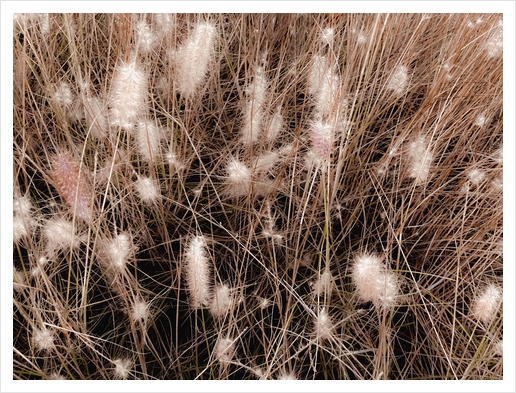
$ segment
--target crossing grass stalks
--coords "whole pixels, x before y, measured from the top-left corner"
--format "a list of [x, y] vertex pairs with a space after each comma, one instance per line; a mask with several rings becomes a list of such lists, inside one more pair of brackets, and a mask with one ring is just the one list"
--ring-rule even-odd
[[503, 379], [503, 208], [502, 14], [447, 14], [17, 14], [14, 20], [13, 269], [14, 379], [356, 379]]

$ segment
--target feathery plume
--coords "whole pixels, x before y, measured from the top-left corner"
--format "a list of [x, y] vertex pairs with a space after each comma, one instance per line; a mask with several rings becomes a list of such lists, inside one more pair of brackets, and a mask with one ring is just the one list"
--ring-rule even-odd
[[147, 77], [137, 64], [135, 59], [126, 63], [124, 62], [118, 65], [115, 72], [110, 92], [110, 122], [112, 126], [132, 129], [137, 119], [145, 113], [147, 85]]
[[243, 196], [247, 195], [251, 187], [251, 171], [244, 163], [237, 160], [233, 158], [229, 162], [226, 169], [228, 175], [226, 181], [228, 188], [227, 192], [230, 196], [237, 197]]
[[207, 22], [200, 23], [195, 27], [185, 43], [178, 50], [175, 55], [175, 59], [177, 78], [177, 86], [179, 91], [186, 97], [191, 97], [205, 79], [209, 64], [214, 54], [214, 46], [216, 35], [216, 29], [213, 24]]
[[489, 58], [493, 58], [502, 56], [503, 52], [503, 26], [500, 20], [499, 25], [493, 29], [488, 40], [486, 44], [486, 50]]
[[149, 304], [143, 300], [141, 299], [136, 299], [132, 305], [130, 314], [133, 321], [141, 320], [142, 321], [146, 321], [149, 316]]
[[157, 202], [157, 201], [160, 196], [160, 192], [158, 187], [156, 183], [153, 179], [149, 177], [141, 176], [134, 184], [135, 189], [143, 201], [150, 204]]
[[55, 91], [51, 99], [63, 108], [69, 108], [72, 106], [74, 98], [70, 87], [68, 83], [64, 82], [60, 82], [57, 86]]
[[234, 340], [228, 337], [224, 338], [220, 336], [215, 345], [214, 351], [214, 355], [217, 360], [222, 363], [226, 363], [231, 361], [234, 356], [235, 352], [235, 344]]
[[230, 309], [233, 303], [233, 296], [231, 290], [227, 284], [222, 285], [218, 285], [216, 286], [212, 300], [210, 304], [210, 310], [211, 314], [215, 316], [220, 318], [226, 315]]
[[353, 280], [357, 288], [357, 292], [360, 298], [364, 301], [371, 301], [377, 305], [383, 307], [389, 307], [394, 304], [398, 289], [398, 285], [396, 277], [393, 273], [386, 271], [381, 258], [375, 255], [363, 254], [355, 256], [352, 275]]
[[97, 97], [93, 97], [91, 98], [85, 98], [83, 103], [84, 107], [84, 113], [87, 125], [93, 138], [99, 140], [104, 140], [106, 137], [108, 129], [108, 124], [104, 105], [101, 99]]
[[262, 130], [262, 122], [263, 118], [264, 104], [266, 97], [268, 83], [265, 77], [263, 67], [258, 67], [254, 76], [254, 80], [247, 89], [247, 98], [242, 130], [241, 142], [246, 145], [254, 143], [259, 140]]
[[190, 295], [191, 304], [193, 308], [198, 308], [209, 304], [210, 296], [210, 271], [209, 260], [206, 254], [206, 241], [204, 236], [197, 236], [191, 239], [185, 254], [186, 266], [186, 280]]
[[115, 366], [114, 374], [116, 378], [121, 379], [127, 379], [131, 370], [132, 366], [132, 360], [127, 358], [125, 359], [117, 359], [113, 361], [113, 362]]
[[267, 132], [267, 140], [270, 142], [274, 142], [277, 138], [281, 132], [283, 127], [283, 117], [281, 113], [282, 107], [278, 106], [272, 118], [269, 128]]
[[54, 341], [54, 333], [45, 327], [41, 329], [34, 329], [33, 336], [33, 341], [37, 349], [44, 351], [48, 351], [52, 350], [55, 346]]
[[315, 296], [319, 296], [324, 295], [330, 296], [332, 292], [333, 288], [333, 277], [330, 271], [325, 270], [316, 281], [313, 285], [313, 291]]
[[121, 271], [125, 268], [130, 254], [134, 247], [132, 240], [127, 233], [122, 233], [109, 240], [105, 242], [104, 248], [104, 252], [109, 266], [117, 271]]
[[47, 250], [51, 253], [60, 250], [70, 248], [78, 248], [80, 244], [80, 238], [76, 235], [74, 226], [72, 222], [65, 219], [53, 219], [55, 220], [48, 221], [43, 229], [43, 235], [47, 242]]
[[430, 173], [430, 169], [433, 159], [433, 155], [424, 137], [421, 135], [408, 145], [409, 169], [409, 176], [414, 179], [416, 184], [419, 185], [425, 183], [428, 179]]
[[141, 52], [146, 54], [151, 53], [153, 49], [156, 42], [156, 35], [152, 31], [150, 25], [144, 20], [139, 20], [136, 24], [135, 28], [137, 39], [138, 44], [138, 48]]
[[334, 325], [325, 309], [322, 309], [319, 314], [314, 317], [314, 330], [316, 337], [318, 341], [326, 340], [331, 338], [334, 331]]
[[394, 94], [399, 95], [403, 94], [406, 92], [408, 84], [408, 70], [406, 66], [400, 65], [396, 67], [393, 73], [390, 77], [387, 83], [387, 90], [391, 90]]
[[498, 309], [502, 300], [502, 291], [499, 287], [494, 284], [487, 285], [475, 299], [472, 306], [472, 316], [476, 319], [486, 324], [488, 324], [496, 317]]
[[144, 121], [140, 121], [136, 130], [135, 140], [136, 139], [139, 151], [144, 160], [150, 163], [154, 162], [159, 151], [160, 143], [160, 135], [158, 127], [151, 121], [148, 120]]
[[80, 173], [76, 163], [68, 153], [58, 153], [53, 159], [53, 176], [56, 189], [61, 196], [70, 207], [73, 213], [79, 218], [89, 222], [92, 217], [92, 212], [89, 203], [91, 198], [88, 192], [89, 188], [86, 182], [84, 171]]
[[334, 149], [334, 127], [327, 123], [323, 123], [322, 121], [316, 121], [311, 125], [310, 130], [311, 152], [313, 153], [315, 162], [320, 165], [329, 164], [331, 155]]

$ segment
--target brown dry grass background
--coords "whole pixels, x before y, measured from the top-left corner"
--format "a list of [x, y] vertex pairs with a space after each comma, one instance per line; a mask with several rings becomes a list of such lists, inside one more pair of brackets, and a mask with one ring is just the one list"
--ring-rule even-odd
[[[13, 371], [15, 379], [438, 379], [503, 379], [503, 314], [501, 298], [503, 283], [503, 110], [501, 14], [40, 14], [15, 16], [13, 36], [14, 116]], [[201, 23], [213, 30], [196, 43], [190, 41]], [[189, 63], [197, 45], [208, 54], [205, 73], [201, 54]], [[116, 119], [135, 107], [125, 123]], [[134, 67], [123, 77], [123, 65]]]

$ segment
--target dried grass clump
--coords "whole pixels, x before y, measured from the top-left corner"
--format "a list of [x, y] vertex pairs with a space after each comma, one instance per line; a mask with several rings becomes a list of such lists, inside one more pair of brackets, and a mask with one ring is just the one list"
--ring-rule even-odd
[[291, 379], [498, 380], [503, 378], [503, 72], [502, 14], [74, 14], [23, 14], [15, 16], [13, 35], [13, 375], [15, 379]]

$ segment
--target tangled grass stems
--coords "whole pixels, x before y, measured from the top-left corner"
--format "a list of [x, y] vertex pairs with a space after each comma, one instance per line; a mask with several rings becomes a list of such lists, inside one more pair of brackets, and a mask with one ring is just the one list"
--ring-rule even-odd
[[18, 14], [14, 18], [13, 253], [13, 374], [15, 379], [355, 379], [503, 379], [503, 201], [502, 14]]

